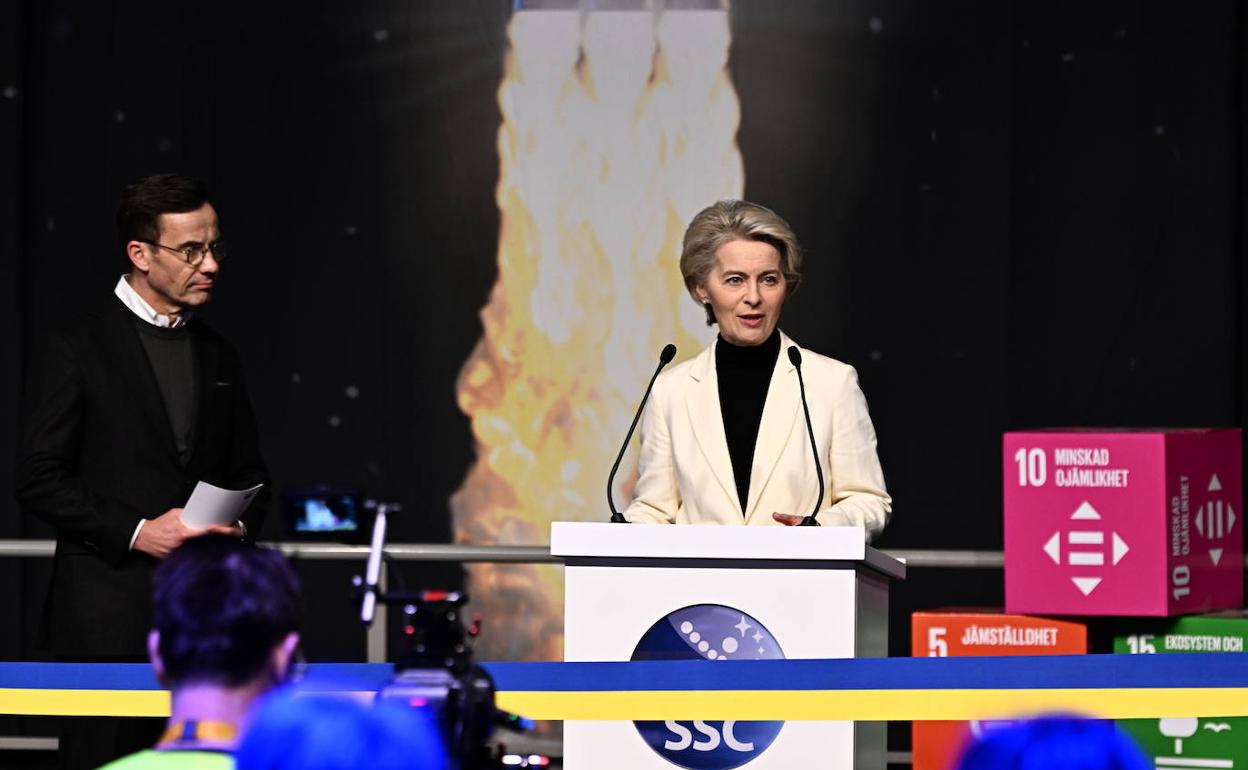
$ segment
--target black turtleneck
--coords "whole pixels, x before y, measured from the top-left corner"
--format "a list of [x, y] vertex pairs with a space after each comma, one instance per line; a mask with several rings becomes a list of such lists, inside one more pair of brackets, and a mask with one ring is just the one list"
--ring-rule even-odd
[[748, 500], [753, 456], [763, 410], [780, 347], [780, 335], [777, 328], [765, 342], [756, 346], [738, 346], [727, 342], [721, 335], [718, 339], [715, 351], [719, 395], [726, 440], [741, 508], [745, 512]]

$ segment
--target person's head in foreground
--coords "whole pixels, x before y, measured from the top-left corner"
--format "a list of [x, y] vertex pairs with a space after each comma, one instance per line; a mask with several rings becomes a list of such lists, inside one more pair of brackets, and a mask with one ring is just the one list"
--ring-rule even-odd
[[172, 691], [171, 728], [195, 721], [199, 731], [173, 737], [173, 743], [226, 747], [235, 744], [240, 723], [254, 700], [287, 679], [295, 659], [301, 618], [300, 591], [297, 576], [280, 552], [252, 545], [228, 536], [211, 534], [189, 540], [162, 562], [154, 576], [153, 628], [148, 635], [148, 653], [160, 681]]
[[153, 579], [153, 625], [147, 640], [149, 657], [159, 681], [171, 691], [171, 710], [167, 728], [155, 749], [130, 755], [106, 766], [107, 770], [136, 770], [166, 767], [197, 768], [232, 768], [230, 753], [237, 744], [254, 701], [289, 678], [295, 659], [302, 613], [298, 578], [282, 554], [226, 535], [207, 534], [186, 541], [159, 564]]
[[958, 765], [958, 770], [1151, 770], [1151, 764], [1132, 740], [1111, 721], [1087, 719], [1069, 716], [1049, 716], [1023, 721], [989, 730], [965, 748]]
[[236, 770], [449, 770], [452, 766], [445, 756], [440, 736], [426, 714], [400, 703], [384, 701], [367, 705], [344, 696], [278, 693], [261, 702], [236, 753]]

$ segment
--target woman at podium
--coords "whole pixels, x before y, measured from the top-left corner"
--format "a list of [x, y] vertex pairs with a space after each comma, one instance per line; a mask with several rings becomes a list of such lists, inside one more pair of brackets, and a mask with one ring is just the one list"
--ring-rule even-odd
[[[630, 522], [696, 524], [796, 525], [809, 515], [823, 526], [858, 525], [873, 539], [886, 525], [892, 509], [877, 454], [874, 428], [853, 367], [802, 348], [795, 363], [794, 342], [777, 327], [783, 304], [801, 285], [801, 250], [789, 225], [773, 211], [751, 202], [720, 201], [697, 214], [685, 232], [680, 267], [688, 291], [705, 308], [708, 324], [718, 325], [718, 338], [700, 354], [669, 369], [658, 377], [642, 420], [638, 482], [625, 516]], [[798, 365], [807, 396], [814, 451], [803, 408]], [[816, 450], [825, 488], [823, 495], [815, 463]]]

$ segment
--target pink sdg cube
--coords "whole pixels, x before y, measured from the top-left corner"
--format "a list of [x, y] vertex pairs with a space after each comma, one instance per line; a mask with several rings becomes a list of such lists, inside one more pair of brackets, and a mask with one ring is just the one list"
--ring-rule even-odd
[[1241, 607], [1243, 598], [1242, 441], [1240, 429], [1128, 430], [1061, 430], [1006, 433], [1003, 444], [1006, 612], [1069, 615], [1167, 616]]

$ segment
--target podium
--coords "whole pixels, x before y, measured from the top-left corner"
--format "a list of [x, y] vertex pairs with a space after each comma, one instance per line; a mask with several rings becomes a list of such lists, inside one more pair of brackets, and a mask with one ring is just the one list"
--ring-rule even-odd
[[[703, 658], [712, 666], [723, 660], [872, 657], [887, 657], [888, 590], [891, 579], [904, 579], [906, 565], [866, 545], [861, 527], [775, 527], [689, 526], [556, 522], [551, 529], [551, 552], [565, 562], [565, 661], [613, 661]], [[631, 770], [635, 768], [717, 770], [739, 767], [761, 770], [819, 767], [883, 770], [885, 766], [885, 723], [821, 721], [743, 722], [709, 721], [674, 722], [567, 721], [564, 727], [564, 767], [568, 770]]]

